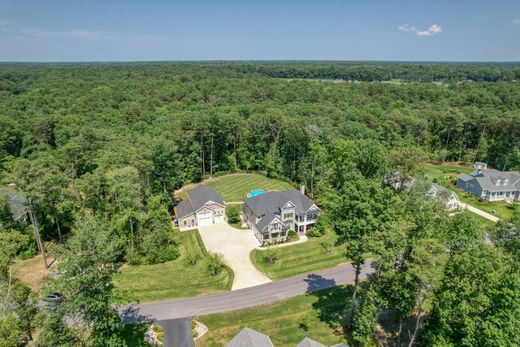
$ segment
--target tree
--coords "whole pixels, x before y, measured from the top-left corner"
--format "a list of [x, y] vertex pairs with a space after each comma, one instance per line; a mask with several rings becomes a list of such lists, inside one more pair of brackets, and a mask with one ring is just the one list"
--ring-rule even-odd
[[511, 257], [495, 250], [490, 246], [482, 245], [470, 252], [462, 252], [453, 256], [447, 268], [445, 277], [437, 291], [433, 306], [432, 316], [429, 320], [425, 334], [425, 339], [429, 345], [440, 346], [452, 345], [475, 346], [513, 346], [520, 340], [520, 301], [518, 295], [518, 288], [520, 288], [520, 274], [516, 271], [511, 271], [513, 263]]
[[240, 205], [228, 205], [226, 208], [226, 214], [228, 221], [228, 223], [233, 224], [239, 223], [240, 221], [240, 214], [241, 208], [240, 210]]
[[210, 272], [211, 275], [214, 276], [221, 272], [224, 267], [223, 263], [222, 262], [222, 255], [218, 253], [213, 253], [208, 256], [208, 260], [207, 267]]
[[74, 235], [65, 245], [57, 247], [55, 255], [58, 263], [58, 270], [63, 274], [51, 282], [53, 288], [60, 291], [65, 299], [58, 307], [60, 312], [76, 319], [91, 328], [89, 338], [94, 346], [124, 346], [125, 342], [121, 338], [122, 323], [116, 311], [112, 306], [112, 293], [114, 286], [112, 282], [112, 278], [122, 264], [123, 246], [119, 238], [105, 226], [97, 221], [90, 214], [86, 213], [78, 219], [75, 226]]
[[350, 176], [350, 183], [342, 189], [336, 202], [336, 207], [332, 212], [333, 229], [338, 236], [338, 242], [346, 247], [345, 256], [350, 260], [355, 272], [355, 278], [348, 323], [348, 327], [352, 328], [353, 319], [355, 314], [356, 296], [359, 284], [359, 276], [366, 257], [372, 246], [371, 240], [376, 234], [384, 230], [394, 217], [393, 212], [395, 201], [395, 194], [390, 189], [382, 189], [377, 181], [368, 180], [357, 176]]

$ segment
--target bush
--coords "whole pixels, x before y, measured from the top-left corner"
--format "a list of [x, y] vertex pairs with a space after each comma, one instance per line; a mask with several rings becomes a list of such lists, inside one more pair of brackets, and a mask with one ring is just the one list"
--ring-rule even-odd
[[268, 249], [264, 251], [264, 257], [263, 257], [266, 262], [270, 264], [275, 264], [278, 259], [278, 255], [276, 251], [273, 249], [268, 248]]
[[306, 331], [308, 331], [309, 327], [309, 317], [306, 315], [302, 317], [298, 323], [298, 327], [303, 330]]
[[197, 264], [198, 260], [200, 259], [200, 255], [196, 254], [188, 254], [186, 257], [186, 261], [188, 264], [193, 266]]
[[228, 223], [233, 224], [239, 223], [240, 221], [240, 216], [241, 210], [240, 205], [230, 205], [226, 207], [226, 214], [228, 221]]
[[224, 266], [221, 259], [222, 259], [222, 255], [218, 253], [211, 253], [213, 254], [209, 254], [208, 259], [207, 269], [209, 270], [211, 275], [214, 276], [221, 272]]

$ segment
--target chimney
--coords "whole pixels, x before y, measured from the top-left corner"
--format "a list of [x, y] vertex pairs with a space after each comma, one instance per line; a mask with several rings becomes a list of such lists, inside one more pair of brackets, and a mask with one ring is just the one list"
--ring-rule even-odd
[[301, 182], [300, 185], [300, 190], [301, 194], [305, 195], [305, 186], [303, 182]]

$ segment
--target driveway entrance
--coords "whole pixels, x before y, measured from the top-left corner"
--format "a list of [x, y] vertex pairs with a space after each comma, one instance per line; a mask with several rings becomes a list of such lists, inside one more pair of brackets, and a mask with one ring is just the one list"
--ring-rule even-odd
[[248, 255], [252, 250], [259, 246], [259, 242], [250, 230], [238, 230], [225, 223], [206, 226], [199, 227], [199, 231], [202, 239], [207, 250], [212, 253], [221, 253], [225, 264], [229, 266], [234, 272], [234, 278], [232, 290], [250, 287], [270, 282], [272, 281], [253, 266]]

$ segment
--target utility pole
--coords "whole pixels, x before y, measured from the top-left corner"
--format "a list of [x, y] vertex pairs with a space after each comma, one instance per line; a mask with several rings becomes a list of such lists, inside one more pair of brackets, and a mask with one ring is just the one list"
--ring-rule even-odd
[[36, 217], [32, 209], [29, 212], [29, 214], [30, 220], [33, 226], [34, 233], [38, 249], [42, 255], [45, 268], [46, 270], [48, 267], [47, 258], [43, 246], [38, 228]]

